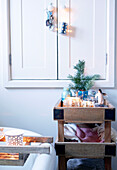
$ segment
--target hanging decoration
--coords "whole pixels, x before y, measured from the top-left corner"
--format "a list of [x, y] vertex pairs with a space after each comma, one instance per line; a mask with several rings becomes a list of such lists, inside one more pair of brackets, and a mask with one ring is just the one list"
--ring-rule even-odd
[[60, 12], [59, 23], [58, 32], [61, 34], [67, 34], [68, 28], [69, 16], [69, 12], [68, 8], [64, 5], [65, 6], [61, 8]]
[[67, 32], [67, 28], [68, 24], [64, 22], [60, 22], [59, 25], [59, 33], [62, 34], [66, 34]]
[[54, 7], [52, 3], [50, 3], [50, 4], [46, 10], [47, 16], [46, 22], [46, 26], [49, 27], [50, 30], [54, 30], [54, 26], [55, 28], [54, 23]]

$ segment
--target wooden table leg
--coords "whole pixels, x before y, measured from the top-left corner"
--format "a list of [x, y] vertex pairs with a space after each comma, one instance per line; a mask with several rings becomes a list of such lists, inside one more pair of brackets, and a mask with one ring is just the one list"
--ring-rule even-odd
[[111, 170], [111, 157], [105, 157], [104, 162], [105, 160], [105, 170]]
[[[58, 142], [64, 142], [64, 121], [58, 121]], [[67, 164], [65, 156], [58, 156], [58, 169], [61, 170], [66, 170], [67, 168]]]
[[[105, 142], [109, 142], [110, 144], [111, 140], [111, 121], [105, 121]], [[111, 157], [106, 157], [104, 158], [105, 162], [105, 170], [111, 170]]]
[[111, 140], [111, 121], [105, 121], [105, 142], [109, 142], [110, 144]]
[[58, 121], [58, 142], [64, 142], [64, 121]]
[[67, 165], [66, 158], [63, 156], [58, 156], [58, 169], [61, 170], [67, 170]]

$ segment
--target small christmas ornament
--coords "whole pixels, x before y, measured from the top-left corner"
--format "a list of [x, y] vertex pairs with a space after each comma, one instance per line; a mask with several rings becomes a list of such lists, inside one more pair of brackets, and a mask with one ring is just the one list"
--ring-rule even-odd
[[104, 103], [104, 99], [103, 94], [101, 89], [99, 89], [97, 94], [95, 96], [96, 99], [98, 96], [98, 103], [99, 105], [103, 105]]
[[52, 2], [48, 7], [48, 9], [46, 11], [47, 15], [46, 26], [48, 26], [50, 30], [53, 30], [54, 28], [54, 15], [53, 17], [54, 13], [54, 8], [52, 4]]
[[59, 33], [62, 34], [66, 34], [67, 32], [67, 28], [68, 24], [64, 22], [60, 22], [59, 25]]
[[58, 32], [59, 34], [63, 34], [66, 35], [68, 30], [69, 14], [68, 9], [64, 4], [64, 6], [61, 10], [59, 19], [59, 23]]

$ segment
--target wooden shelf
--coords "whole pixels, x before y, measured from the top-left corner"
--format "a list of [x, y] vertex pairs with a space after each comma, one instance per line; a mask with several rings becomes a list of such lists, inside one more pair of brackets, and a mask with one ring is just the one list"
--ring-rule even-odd
[[[56, 142], [55, 144], [56, 154], [60, 156], [65, 156], [67, 158], [73, 157], [82, 158], [101, 158], [113, 156], [116, 156], [116, 144], [114, 143], [96, 143], [92, 142], [94, 143], [87, 142], [83, 143], [73, 142]], [[91, 152], [92, 151], [94, 152]]]
[[[63, 105], [61, 105], [61, 101], [59, 101], [55, 106], [53, 110], [53, 118], [58, 121], [58, 140], [55, 144], [56, 153], [58, 156], [58, 162], [59, 170], [66, 170], [66, 163], [68, 158], [104, 158], [105, 160], [105, 170], [111, 170], [111, 158], [112, 156], [116, 156], [116, 145], [115, 143], [111, 143], [111, 121], [115, 121], [115, 110], [114, 106], [107, 101], [105, 101], [105, 107], [67, 107]], [[67, 123], [102, 123], [104, 122], [105, 124], [105, 141], [104, 143], [100, 143], [92, 142], [94, 143], [87, 142], [83, 143], [73, 142], [65, 142], [64, 139], [64, 124]]]
[[60, 101], [54, 108], [54, 120], [60, 120], [68, 122], [80, 122], [78, 123], [82, 122], [93, 123], [91, 122], [96, 123], [102, 123], [104, 121], [115, 121], [115, 108], [110, 104], [109, 103], [108, 107], [61, 107]]

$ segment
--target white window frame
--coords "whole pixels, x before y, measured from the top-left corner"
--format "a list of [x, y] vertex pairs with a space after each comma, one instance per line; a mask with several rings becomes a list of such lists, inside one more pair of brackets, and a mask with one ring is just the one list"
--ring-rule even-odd
[[[2, 55], [4, 62], [4, 87], [7, 88], [62, 88], [68, 85], [71, 82], [68, 80], [12, 80], [11, 77], [11, 68], [9, 64], [10, 45], [10, 34], [9, 27], [10, 23], [9, 18], [9, 4], [10, 0], [0, 0], [1, 2], [0, 8], [1, 14], [2, 23], [1, 33]], [[105, 80], [99, 80], [95, 81], [95, 87], [97, 88], [101, 87], [102, 88], [113, 88], [115, 85], [115, 42], [115, 0], [107, 0], [108, 4], [108, 17], [107, 15], [108, 21], [108, 38], [107, 36], [108, 42], [108, 54], [107, 71], [107, 79]]]

